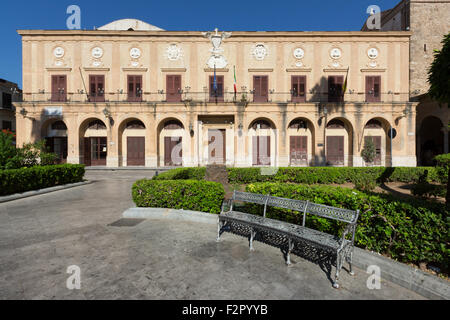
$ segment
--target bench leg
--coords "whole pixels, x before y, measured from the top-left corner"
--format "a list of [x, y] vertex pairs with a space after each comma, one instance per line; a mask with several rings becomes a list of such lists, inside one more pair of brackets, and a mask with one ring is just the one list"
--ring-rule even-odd
[[220, 241], [221, 231], [223, 226], [223, 222], [219, 221], [218, 224], [218, 231], [217, 240], [215, 241], [219, 242]]
[[290, 239], [289, 238], [288, 245], [288, 250], [286, 259], [286, 263], [289, 267], [291, 265], [290, 254], [294, 247], [294, 244], [292, 240]]
[[333, 287], [337, 289], [339, 288], [339, 274], [342, 267], [342, 263], [343, 261], [342, 252], [337, 252], [336, 263], [336, 269], [335, 282], [333, 283]]
[[253, 245], [253, 241], [256, 235], [256, 232], [252, 229], [250, 236], [250, 251], [254, 251]]
[[352, 268], [352, 262], [353, 252], [353, 248], [351, 248], [349, 252], [348, 260], [349, 266], [349, 274], [352, 276], [356, 275], [355, 274]]

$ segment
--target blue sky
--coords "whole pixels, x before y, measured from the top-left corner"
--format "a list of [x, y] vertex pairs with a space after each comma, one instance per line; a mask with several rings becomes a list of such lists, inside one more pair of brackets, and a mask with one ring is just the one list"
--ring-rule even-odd
[[147, 0], [110, 1], [102, 0], [56, 1], [45, 0], [37, 1], [24, 0], [18, 1], [3, 1], [1, 6], [2, 16], [0, 20], [0, 37], [2, 45], [0, 51], [0, 78], [22, 84], [21, 53], [21, 39], [15, 30], [22, 29], [66, 29], [66, 10], [69, 5], [76, 4], [81, 8], [81, 29], [92, 29], [121, 18], [137, 18], [164, 29], [169, 30], [210, 31], [216, 27], [221, 30], [232, 31], [349, 31], [359, 30], [367, 17], [366, 10], [369, 5], [378, 5], [382, 11], [393, 7], [401, 0], [325, 0], [307, 1], [277, 0], [273, 1], [237, 0], [216, 1], [174, 0], [157, 1]]

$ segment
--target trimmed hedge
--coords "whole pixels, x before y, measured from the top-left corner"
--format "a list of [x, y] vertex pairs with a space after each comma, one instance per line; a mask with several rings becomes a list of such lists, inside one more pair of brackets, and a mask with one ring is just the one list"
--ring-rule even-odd
[[153, 177], [153, 180], [203, 180], [205, 177], [206, 173], [206, 169], [207, 168], [204, 167], [200, 168], [179, 168], [170, 170], [158, 175]]
[[261, 168], [228, 168], [229, 182], [234, 183], [245, 184], [259, 182], [286, 182], [308, 184], [341, 184], [349, 182], [354, 183], [358, 182], [363, 175], [365, 179], [370, 179], [374, 182], [378, 183], [389, 182], [400, 182], [411, 183], [418, 182], [421, 176], [427, 173], [427, 178], [429, 181], [436, 182], [440, 180], [436, 168], [432, 167], [397, 167], [393, 168], [377, 167], [289, 167], [285, 168], [279, 168], [275, 175], [261, 175]]
[[61, 185], [80, 182], [82, 181], [85, 171], [85, 165], [64, 164], [63, 165], [37, 166], [28, 168], [0, 170], [0, 194], [1, 196], [46, 188]]
[[133, 200], [138, 207], [170, 208], [175, 209], [180, 209], [207, 212], [214, 214], [220, 213], [222, 204], [225, 194], [224, 188], [220, 183], [204, 181], [188, 180], [152, 180], [144, 179], [135, 182], [132, 188], [132, 194]]
[[440, 181], [443, 183], [447, 183], [449, 171], [450, 169], [450, 154], [443, 154], [435, 157], [437, 164], [436, 171], [437, 169], [438, 174], [440, 177]]
[[[386, 254], [399, 261], [416, 263], [423, 262], [430, 263], [443, 269], [448, 273], [449, 269], [449, 262], [448, 257], [450, 252], [448, 248], [449, 238], [449, 222], [447, 217], [448, 213], [443, 204], [416, 200], [400, 200], [388, 195], [361, 192], [346, 188], [326, 186], [310, 186], [267, 182], [247, 185], [246, 191], [250, 192], [301, 200], [308, 200], [315, 203], [322, 204], [354, 210], [360, 210], [355, 242], [358, 247]], [[307, 225], [321, 231], [338, 235], [342, 232], [342, 224], [329, 219], [317, 218], [308, 214]], [[302, 214], [283, 209], [268, 207], [267, 213], [268, 217], [299, 224], [302, 220]], [[247, 209], [249, 213], [260, 214], [260, 208], [256, 205], [248, 205]]]

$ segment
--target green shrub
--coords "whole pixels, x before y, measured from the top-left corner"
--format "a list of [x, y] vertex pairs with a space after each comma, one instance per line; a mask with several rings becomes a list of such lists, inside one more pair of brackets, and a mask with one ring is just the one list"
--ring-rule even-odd
[[[316, 203], [354, 210], [360, 210], [355, 242], [358, 247], [389, 255], [393, 258], [403, 262], [426, 262], [436, 265], [449, 272], [449, 250], [447, 246], [449, 241], [448, 232], [449, 228], [448, 213], [443, 204], [418, 200], [400, 200], [388, 195], [360, 192], [345, 188], [326, 186], [312, 186], [276, 183], [255, 183], [247, 186], [247, 191], [250, 192], [301, 200], [307, 200]], [[331, 220], [307, 215], [307, 225], [321, 231], [338, 235], [342, 230], [342, 224]], [[299, 224], [302, 220], [302, 214], [283, 209], [268, 207], [267, 217]], [[250, 213], [261, 214], [257, 205], [246, 206]]]
[[332, 184], [355, 183], [360, 181], [363, 176], [366, 182], [370, 179], [374, 183], [379, 184], [385, 182], [399, 182], [412, 183], [417, 182], [427, 169], [429, 181], [439, 181], [439, 177], [435, 168], [431, 167], [398, 167], [394, 168], [376, 167], [287, 167], [285, 168], [279, 168], [275, 175], [261, 175], [261, 168], [228, 168], [229, 180], [230, 183], [244, 184], [259, 182], [286, 182], [308, 184]]
[[6, 195], [41, 189], [65, 184], [82, 182], [85, 171], [84, 165], [63, 164], [65, 165], [43, 166], [37, 166], [29, 168], [14, 169], [4, 170], [0, 170], [0, 195]]
[[145, 179], [135, 182], [132, 188], [132, 192], [133, 200], [138, 207], [145, 207], [166, 208], [190, 210], [206, 212], [216, 214], [220, 213], [225, 193], [223, 186], [219, 183], [214, 182], [191, 180], [149, 180]]
[[426, 198], [429, 197], [445, 197], [446, 193], [446, 186], [442, 185], [431, 184], [427, 182], [423, 182], [425, 183], [419, 183], [413, 186], [411, 190], [413, 195], [422, 197]]
[[448, 179], [448, 175], [450, 168], [450, 154], [443, 154], [435, 157], [437, 164], [436, 168], [438, 176], [440, 177], [440, 182], [442, 183], [446, 183]]
[[203, 180], [206, 174], [206, 168], [202, 167], [203, 168], [181, 168], [173, 169], [158, 175], [158, 176], [153, 177], [154, 180]]

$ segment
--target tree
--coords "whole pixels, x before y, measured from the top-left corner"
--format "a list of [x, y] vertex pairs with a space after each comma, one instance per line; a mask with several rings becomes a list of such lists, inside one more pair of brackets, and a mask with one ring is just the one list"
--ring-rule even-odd
[[364, 161], [368, 164], [373, 163], [374, 159], [375, 161], [376, 153], [376, 148], [374, 143], [370, 137], [366, 137], [364, 147], [362, 151], [361, 150], [361, 155]]
[[448, 107], [450, 107], [450, 33], [445, 35], [442, 41], [443, 46], [441, 50], [435, 50], [434, 55], [434, 59], [428, 72], [428, 81], [430, 85], [429, 91], [428, 93], [431, 98], [441, 104], [447, 104]]
[[[441, 50], [435, 50], [434, 56], [434, 60], [428, 73], [428, 80], [430, 87], [428, 94], [432, 99], [437, 101], [441, 104], [447, 104], [447, 107], [450, 108], [450, 33], [447, 33], [442, 41], [443, 46]], [[447, 188], [447, 193], [446, 198], [447, 206], [450, 206], [450, 179], [448, 177]], [[450, 165], [448, 168], [448, 175], [450, 176]]]

